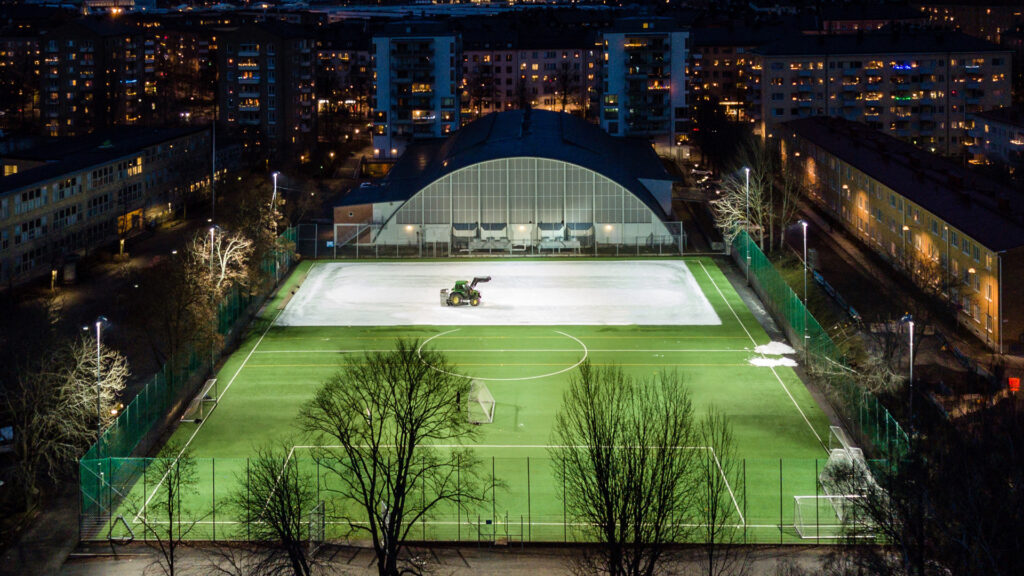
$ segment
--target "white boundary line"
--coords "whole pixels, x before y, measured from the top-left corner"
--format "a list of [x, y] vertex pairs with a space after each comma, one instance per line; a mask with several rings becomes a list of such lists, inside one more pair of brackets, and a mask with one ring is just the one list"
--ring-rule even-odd
[[[453, 444], [430, 444], [428, 445], [418, 445], [418, 447], [443, 448], [498, 449], [549, 449], [554, 448], [558, 449], [567, 448], [581, 449], [590, 447], [586, 445], [554, 445], [532, 444], [517, 445], [501, 444], [477, 444], [473, 445]], [[741, 523], [736, 526], [741, 527], [746, 525], [746, 521], [735, 495], [730, 482], [713, 447], [709, 446], [678, 446], [674, 448], [682, 450], [709, 450], [725, 483]], [[296, 449], [313, 449], [320, 448], [324, 449], [343, 448], [339, 445], [293, 445], [285, 462], [285, 467], [290, 460]], [[380, 445], [379, 448], [389, 448], [393, 445]], [[357, 446], [363, 449], [370, 446]], [[563, 525], [560, 523], [552, 523], [552, 525]]]
[[[804, 412], [786, 386], [781, 378], [778, 374], [774, 366], [768, 366], [782, 388], [795, 406], [822, 447], [827, 450], [827, 446], [815, 429]], [[758, 345], [753, 337], [727, 299], [704, 265], [703, 261], [698, 261], [701, 267], [733, 315], [755, 347]], [[762, 359], [767, 357], [763, 354], [761, 354]]]
[[[607, 349], [587, 348], [592, 353], [627, 353], [631, 352], [644, 353], [749, 353], [752, 349], [745, 347], [734, 349]], [[382, 353], [393, 352], [395, 349], [324, 349], [308, 350], [268, 350], [255, 352], [258, 354], [314, 354], [327, 353], [334, 354], [357, 353]], [[518, 352], [529, 353], [558, 352], [579, 352], [579, 349], [482, 349], [476, 348], [474, 349], [435, 349], [440, 352], [502, 353], [514, 353]]]
[[[428, 367], [436, 371], [454, 376], [484, 381], [491, 381], [495, 382], [522, 381], [537, 379], [558, 375], [574, 369], [584, 362], [588, 358], [589, 350], [585, 344], [577, 338], [564, 332], [553, 330], [556, 333], [571, 339], [578, 343], [581, 347], [584, 355], [574, 364], [566, 368], [553, 372], [545, 374], [532, 376], [512, 378], [492, 378], [472, 377], [467, 375], [441, 370], [428, 364]], [[432, 336], [422, 342], [416, 352], [418, 357], [422, 360], [421, 351], [428, 343], [435, 339], [460, 330], [462, 328], [456, 328]]]
[[[228, 391], [237, 377], [254, 353], [270, 329], [276, 325], [276, 321], [283, 311], [283, 309], [278, 311], [273, 320], [268, 325], [246, 357], [240, 365], [221, 393], [217, 396], [217, 401], [207, 416], [196, 427], [192, 434], [183, 446], [179, 454], [175, 457], [174, 462], [177, 462], [206, 422], [216, 409], [220, 401]], [[152, 499], [170, 471], [169, 469], [154, 488], [151, 494], [145, 500], [142, 508], [137, 513], [133, 519], [133, 523], [138, 523], [140, 517]]]

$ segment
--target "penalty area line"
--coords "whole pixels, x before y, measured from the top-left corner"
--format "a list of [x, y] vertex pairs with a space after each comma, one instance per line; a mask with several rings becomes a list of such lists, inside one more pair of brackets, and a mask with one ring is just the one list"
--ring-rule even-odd
[[[201, 420], [172, 463], [172, 465], [178, 461], [202, 428], [205, 423], [216, 409], [219, 405], [220, 400], [224, 397], [237, 377], [253, 355], [271, 328], [276, 325], [277, 318], [284, 312], [280, 309], [275, 316], [273, 321], [269, 323], [253, 347], [239, 366], [223, 390], [217, 397], [217, 401], [211, 409], [207, 417]], [[150, 495], [145, 500], [142, 507], [133, 518], [133, 523], [138, 523], [139, 519], [165, 479], [170, 472], [169, 468], [155, 487]]]

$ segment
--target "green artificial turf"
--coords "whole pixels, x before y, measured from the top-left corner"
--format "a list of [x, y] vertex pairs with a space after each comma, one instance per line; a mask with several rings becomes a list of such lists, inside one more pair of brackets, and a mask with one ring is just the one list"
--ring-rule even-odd
[[[507, 538], [534, 541], [559, 541], [576, 539], [574, 527], [565, 523], [561, 488], [551, 467], [547, 445], [552, 444], [552, 424], [572, 369], [585, 357], [598, 366], [616, 365], [636, 377], [653, 377], [663, 370], [678, 369], [690, 391], [697, 415], [714, 405], [729, 416], [736, 443], [736, 477], [731, 485], [735, 502], [733, 519], [749, 542], [793, 541], [794, 495], [816, 494], [816, 471], [826, 462], [829, 422], [791, 368], [752, 366], [753, 348], [770, 340], [712, 258], [686, 259], [686, 264], [723, 323], [716, 326], [592, 326], [282, 327], [271, 324], [291, 292], [315, 263], [302, 263], [267, 306], [237, 351], [223, 364], [217, 376], [220, 399], [212, 414], [200, 424], [184, 423], [172, 434], [172, 443], [188, 447], [197, 464], [201, 482], [186, 502], [187, 516], [203, 519], [192, 536], [200, 538], [245, 538], [244, 527], [224, 506], [228, 495], [244, 486], [246, 459], [257, 447], [280, 441], [302, 444], [296, 420], [301, 407], [325, 379], [366, 350], [388, 350], [397, 337], [416, 338], [444, 354], [465, 375], [485, 378], [497, 402], [494, 423], [481, 425], [476, 451], [489, 478], [492, 471], [496, 481], [485, 502], [468, 515], [453, 508], [440, 511], [411, 534], [415, 538], [450, 540]], [[158, 524], [151, 497], [160, 479], [138, 474], [119, 512], [135, 527], [143, 515]], [[316, 475], [306, 449], [298, 448], [293, 455]], [[328, 533], [340, 537], [343, 526], [328, 526]], [[829, 509], [820, 519], [828, 522]]]

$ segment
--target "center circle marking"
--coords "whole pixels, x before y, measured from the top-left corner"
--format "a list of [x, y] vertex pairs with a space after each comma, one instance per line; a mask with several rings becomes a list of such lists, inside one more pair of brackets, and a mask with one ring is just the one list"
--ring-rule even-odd
[[[556, 333], [566, 337], [574, 341], [580, 345], [583, 354], [581, 358], [574, 364], [565, 368], [546, 374], [531, 376], [512, 378], [491, 378], [475, 377], [463, 374], [442, 370], [432, 365], [427, 364], [428, 367], [435, 371], [459, 377], [484, 381], [521, 381], [544, 378], [561, 374], [574, 369], [588, 359], [589, 351], [585, 344], [577, 338], [569, 334], [556, 330], [552, 330]], [[459, 331], [461, 329], [457, 328], [437, 334], [423, 341], [417, 349], [417, 356], [422, 360], [421, 350], [434, 339]]]

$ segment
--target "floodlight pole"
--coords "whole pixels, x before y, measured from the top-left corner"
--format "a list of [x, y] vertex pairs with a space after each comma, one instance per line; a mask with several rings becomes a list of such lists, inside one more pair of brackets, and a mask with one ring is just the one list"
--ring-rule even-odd
[[750, 255], [750, 241], [751, 241], [749, 233], [749, 181], [750, 167], [744, 167], [745, 175], [745, 247], [746, 269], [746, 281], [749, 286], [750, 282], [749, 277], [749, 272], [751, 260]]
[[275, 236], [276, 238], [277, 227], [277, 223], [275, 215], [276, 209], [276, 200], [278, 184], [278, 180], [279, 172], [272, 172], [273, 184], [273, 189], [271, 207], [271, 218], [273, 223]]
[[96, 371], [97, 403], [97, 446], [102, 432], [102, 416], [101, 355], [101, 333], [102, 327], [108, 320], [103, 316], [98, 316], [95, 322], [96, 338], [96, 354], [97, 358]]
[[807, 251], [807, 239], [808, 223], [802, 219], [801, 223], [803, 235], [803, 323], [804, 349], [805, 353], [804, 362], [806, 367], [808, 361], [808, 332], [807, 319], [808, 289], [807, 274], [808, 270]]

